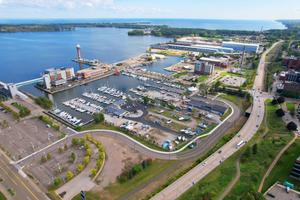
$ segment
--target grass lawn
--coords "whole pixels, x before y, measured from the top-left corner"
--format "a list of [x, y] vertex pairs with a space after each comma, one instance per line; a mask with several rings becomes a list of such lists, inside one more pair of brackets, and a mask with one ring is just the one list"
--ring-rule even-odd
[[7, 199], [4, 195], [4, 194], [0, 192], [0, 200], [6, 200]]
[[[99, 194], [97, 194], [93, 192], [86, 192], [86, 200], [100, 200], [100, 198]], [[81, 200], [81, 196], [79, 195], [78, 195], [71, 200]]]
[[210, 76], [204, 75], [200, 75], [199, 77], [198, 75], [197, 82], [198, 83], [203, 82], [207, 80], [209, 77]]
[[236, 174], [236, 167], [235, 163], [237, 159], [237, 156], [234, 156], [229, 159], [225, 161], [222, 165], [217, 168], [211, 173], [193, 187], [184, 193], [178, 200], [198, 200], [205, 199], [205, 197], [208, 199], [218, 199], [222, 192], [235, 176]]
[[299, 148], [300, 150], [300, 139], [297, 139], [294, 144], [292, 144], [288, 150], [284, 153], [269, 175], [266, 180], [263, 188], [263, 192], [264, 192], [271, 186], [276, 182], [278, 181], [282, 183], [287, 180], [288, 181], [294, 184], [296, 188], [296, 190], [300, 190], [300, 181], [298, 181], [289, 177], [290, 172], [293, 167], [294, 163], [296, 160], [300, 155]]
[[[201, 199], [206, 196], [209, 199], [218, 199], [235, 175], [236, 161], [241, 154], [241, 176], [239, 181], [225, 199], [227, 200], [238, 199], [242, 199], [251, 191], [257, 191], [259, 185], [262, 177], [278, 152], [293, 138], [292, 134], [286, 130], [285, 125], [281, 118], [278, 118], [275, 113], [277, 106], [272, 105], [269, 100], [267, 104], [265, 121], [256, 135], [248, 144], [212, 172], [183, 195], [180, 199]], [[256, 143], [258, 146], [256, 155], [253, 151], [252, 147]]]
[[[253, 191], [257, 191], [259, 185], [263, 176], [277, 154], [293, 137], [291, 133], [287, 130], [284, 123], [281, 118], [277, 117], [275, 113], [278, 107], [271, 104], [271, 101], [267, 101], [265, 121], [256, 135], [248, 144], [243, 154], [241, 161], [241, 175], [240, 180], [235, 186], [228, 196], [224, 199], [232, 200], [230, 199], [242, 199], [246, 195]], [[253, 153], [252, 146], [257, 143], [258, 149], [256, 154]]]
[[[88, 192], [87, 195], [87, 200], [97, 200], [102, 199], [100, 200], [118, 199], [120, 198], [140, 185], [147, 182], [148, 181], [152, 178], [159, 174], [159, 173], [173, 165], [176, 161], [175, 161], [154, 160], [151, 166], [145, 170], [141, 172], [132, 179], [124, 183], [121, 183], [117, 182], [112, 184], [107, 187], [100, 193], [96, 193], [92, 191]], [[79, 195], [72, 199], [75, 200], [80, 200]]]
[[159, 146], [147, 140], [130, 133], [131, 132], [127, 132], [122, 129], [118, 127], [112, 126], [114, 125], [110, 125], [103, 123], [96, 124], [94, 123], [84, 127], [81, 129], [85, 131], [87, 130], [102, 129], [118, 131], [123, 133], [138, 141], [143, 144], [153, 149], [162, 151], [166, 151], [166, 150]]
[[243, 111], [247, 110], [248, 108], [251, 104], [252, 103], [244, 98], [233, 95], [226, 94], [222, 94], [222, 95], [219, 96], [224, 99], [232, 102], [236, 105]]
[[230, 108], [228, 108], [224, 114], [220, 119], [222, 121], [228, 117], [232, 112], [232, 109]]
[[188, 74], [188, 72], [179, 72], [173, 75], [174, 78], [181, 78], [179, 77], [184, 76]]
[[295, 109], [295, 104], [291, 102], [286, 102], [286, 106], [287, 108], [290, 113], [294, 113], [296, 108]]

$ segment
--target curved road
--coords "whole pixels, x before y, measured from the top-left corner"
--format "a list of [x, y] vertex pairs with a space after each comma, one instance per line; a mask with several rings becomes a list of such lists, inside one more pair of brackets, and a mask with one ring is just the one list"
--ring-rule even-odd
[[191, 158], [198, 157], [203, 154], [214, 144], [218, 141], [235, 122], [241, 115], [239, 108], [234, 104], [227, 101], [223, 101], [231, 107], [233, 111], [231, 115], [226, 118], [223, 123], [218, 126], [213, 130], [205, 137], [197, 138], [192, 141], [188, 144], [186, 146], [193, 142], [197, 142], [197, 146], [193, 149], [189, 151], [183, 151], [186, 147], [176, 151], [170, 152], [165, 152], [152, 149], [136, 141], [130, 137], [125, 134], [116, 131], [106, 130], [91, 130], [80, 132], [78, 132], [72, 129], [68, 129], [71, 137], [73, 137], [87, 134], [87, 133], [99, 135], [99, 134], [116, 138], [121, 141], [122, 141], [127, 145], [133, 148], [143, 154], [150, 157], [167, 160], [179, 160], [177, 159], [183, 160]]

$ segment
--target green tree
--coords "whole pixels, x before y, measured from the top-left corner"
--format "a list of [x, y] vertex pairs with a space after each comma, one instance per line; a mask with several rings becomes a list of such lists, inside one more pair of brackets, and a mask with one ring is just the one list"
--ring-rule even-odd
[[55, 187], [59, 187], [62, 183], [62, 179], [60, 177], [56, 177], [53, 182], [53, 184]]
[[210, 88], [208, 84], [205, 83], [201, 83], [199, 86], [199, 91], [201, 95], [206, 96], [207, 96], [209, 92], [209, 88]]
[[149, 105], [150, 99], [149, 97], [145, 96], [141, 99], [143, 99], [143, 104], [145, 105]]
[[98, 124], [104, 122], [105, 118], [103, 113], [98, 113], [94, 115], [94, 121]]

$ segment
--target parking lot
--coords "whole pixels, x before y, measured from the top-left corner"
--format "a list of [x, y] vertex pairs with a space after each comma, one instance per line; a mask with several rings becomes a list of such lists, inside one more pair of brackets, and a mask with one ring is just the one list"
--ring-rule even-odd
[[20, 159], [38, 150], [43, 148], [57, 140], [61, 137], [61, 133], [55, 131], [51, 128], [48, 128], [45, 123], [44, 123], [37, 118], [23, 120], [19, 122], [15, 121], [10, 113], [4, 113], [2, 110], [0, 113], [0, 121], [2, 125], [0, 127], [0, 138], [1, 136], [0, 144], [1, 148], [15, 161]]
[[234, 76], [226, 76], [224, 77], [220, 80], [221, 82], [222, 83], [229, 86], [240, 87], [245, 83], [246, 79], [242, 77]]

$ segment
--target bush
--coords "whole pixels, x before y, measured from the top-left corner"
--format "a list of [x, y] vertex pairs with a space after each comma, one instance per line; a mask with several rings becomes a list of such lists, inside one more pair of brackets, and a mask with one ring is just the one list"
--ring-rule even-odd
[[19, 111], [19, 116], [23, 118], [24, 117], [29, 116], [31, 113], [31, 111], [26, 107], [18, 103], [15, 102], [10, 105], [12, 105], [18, 109]]
[[276, 114], [278, 117], [282, 117], [286, 114], [285, 113], [281, 108], [277, 110], [276, 109]]
[[36, 103], [43, 108], [49, 110], [53, 107], [53, 105], [52, 101], [45, 97], [39, 97], [35, 99], [35, 103]]
[[85, 166], [89, 164], [88, 163], [90, 162], [90, 156], [85, 156], [83, 160], [83, 163]]
[[43, 155], [41, 158], [41, 163], [45, 163], [47, 160], [46, 156]]
[[290, 131], [296, 131], [297, 129], [297, 125], [293, 122], [289, 122], [287, 125], [287, 129]]
[[84, 165], [80, 164], [79, 165], [78, 163], [77, 168], [78, 173], [82, 172], [84, 169]]
[[95, 177], [97, 173], [97, 169], [93, 168], [94, 169], [91, 169], [90, 173], [92, 177]]
[[126, 182], [126, 181], [131, 179], [138, 174], [144, 170], [151, 165], [152, 161], [151, 159], [146, 159], [148, 160], [144, 160], [139, 164], [134, 165], [132, 168], [126, 171], [123, 171], [121, 175], [119, 176], [118, 177], [119, 182], [122, 183]]
[[47, 156], [47, 160], [50, 160], [52, 157], [51, 153], [48, 153]]
[[96, 123], [100, 123], [104, 122], [105, 119], [103, 113], [98, 113], [94, 115], [94, 119]]
[[73, 172], [72, 171], [68, 171], [66, 174], [66, 178], [68, 181], [71, 180], [74, 176]]
[[79, 144], [79, 139], [77, 138], [72, 138], [72, 145], [75, 146]]
[[72, 151], [70, 158], [70, 162], [73, 163], [75, 162], [76, 158], [76, 154], [73, 152]]

